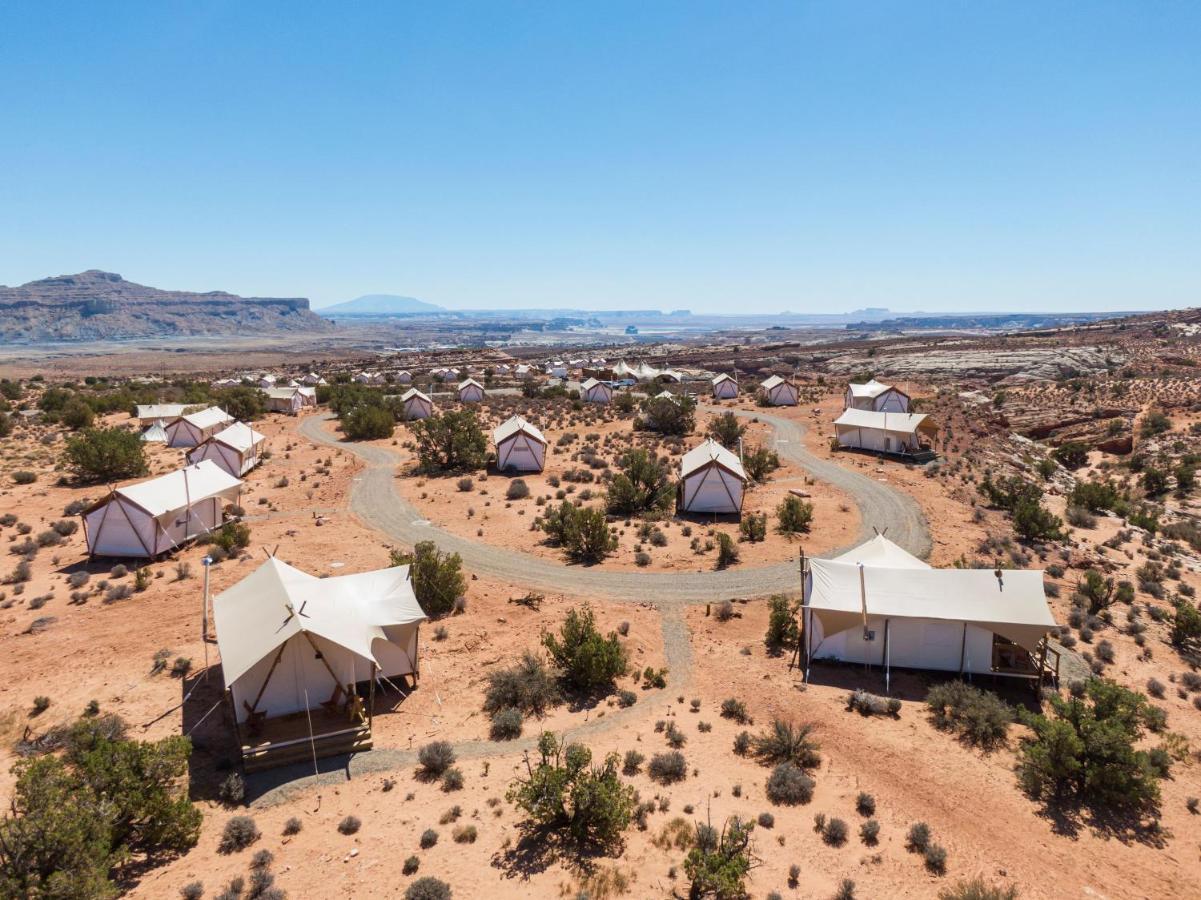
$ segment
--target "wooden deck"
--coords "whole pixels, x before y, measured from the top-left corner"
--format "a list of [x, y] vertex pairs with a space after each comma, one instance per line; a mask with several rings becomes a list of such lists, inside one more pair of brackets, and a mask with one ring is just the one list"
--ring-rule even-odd
[[370, 724], [353, 722], [345, 713], [332, 713], [319, 706], [307, 714], [302, 712], [266, 719], [252, 736], [243, 724], [240, 728], [244, 769], [249, 772], [302, 761], [368, 750], [373, 746]]

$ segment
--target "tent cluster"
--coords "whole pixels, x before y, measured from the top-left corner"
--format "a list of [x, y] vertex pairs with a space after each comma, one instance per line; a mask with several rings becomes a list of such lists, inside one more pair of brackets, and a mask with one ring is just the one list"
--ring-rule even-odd
[[884, 667], [886, 679], [892, 667], [1041, 679], [1046, 667], [1046, 634], [1057, 627], [1045, 597], [1042, 570], [934, 569], [884, 537], [880, 535], [831, 560], [811, 559], [805, 582], [803, 606], [803, 643], [808, 661], [825, 659]]

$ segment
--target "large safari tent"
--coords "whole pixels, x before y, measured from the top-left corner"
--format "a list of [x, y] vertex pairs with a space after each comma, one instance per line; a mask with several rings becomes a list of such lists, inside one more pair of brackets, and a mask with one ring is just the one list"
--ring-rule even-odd
[[682, 456], [680, 468], [679, 506], [682, 513], [736, 515], [741, 512], [745, 487], [749, 479], [738, 456], [710, 438]]
[[433, 404], [430, 397], [416, 388], [410, 388], [401, 397], [405, 420], [416, 420], [428, 417], [433, 414]]
[[418, 683], [418, 625], [427, 618], [414, 596], [407, 566], [319, 579], [272, 556], [245, 578], [213, 599], [213, 611], [223, 675], [245, 767], [249, 770], [370, 748], [376, 686], [403, 691], [398, 682]]
[[198, 412], [185, 414], [169, 422], [166, 426], [169, 447], [192, 447], [201, 443], [233, 422], [234, 418], [220, 408], [212, 406]]
[[773, 375], [761, 382], [761, 389], [767, 403], [773, 406], [795, 406], [798, 402], [798, 389], [794, 383], [778, 375]]
[[849, 383], [845, 395], [845, 408], [883, 412], [910, 412], [910, 401], [908, 394], [892, 386], [879, 382], [873, 378], [864, 383]]
[[716, 399], [732, 399], [738, 396], [739, 390], [738, 383], [734, 377], [725, 373], [720, 373], [711, 380], [712, 395]]
[[1045, 598], [1042, 570], [935, 569], [882, 536], [877, 536], [832, 560], [810, 559], [805, 579], [802, 612], [802, 641], [807, 679], [811, 662], [825, 660], [882, 667], [887, 685], [892, 668], [931, 670], [1042, 681], [1045, 676], [1058, 677], [1058, 657], [1044, 639], [1057, 626]]
[[114, 489], [105, 497], [84, 510], [82, 516], [89, 555], [123, 558], [153, 558], [221, 525], [225, 503], [236, 501], [243, 483], [210, 460], [205, 460], [159, 477]]
[[189, 463], [197, 463], [206, 459], [211, 460], [232, 476], [239, 477], [247, 473], [261, 462], [266, 445], [266, 437], [244, 423], [236, 422], [187, 452], [186, 457]]
[[495, 429], [493, 435], [496, 452], [496, 466], [499, 471], [538, 472], [544, 468], [547, 445], [546, 439], [538, 428], [519, 416], [513, 416]]
[[867, 450], [882, 453], [911, 456], [927, 449], [923, 443], [923, 437], [932, 437], [938, 430], [934, 422], [927, 414], [876, 411], [848, 408], [834, 422], [836, 438], [840, 447]]

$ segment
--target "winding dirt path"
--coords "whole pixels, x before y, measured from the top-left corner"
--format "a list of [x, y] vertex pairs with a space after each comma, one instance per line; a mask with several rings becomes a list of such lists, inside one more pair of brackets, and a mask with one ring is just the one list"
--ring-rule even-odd
[[[323, 444], [349, 449], [368, 464], [350, 490], [350, 509], [364, 522], [409, 547], [422, 540], [434, 540], [442, 550], [459, 553], [468, 570], [548, 592], [594, 596], [601, 595], [624, 601], [650, 601], [663, 610], [682, 603], [697, 603], [798, 591], [799, 583], [797, 562], [703, 572], [656, 573], [607, 571], [603, 567], [574, 565], [493, 547], [485, 543], [455, 535], [428, 522], [420, 511], [393, 489], [397, 455], [384, 448], [341, 441], [323, 427], [332, 415], [306, 417], [298, 429], [305, 438]], [[734, 411], [741, 418], [757, 418], [774, 428], [773, 446], [781, 456], [807, 470], [816, 479], [825, 481], [848, 493], [860, 508], [862, 527], [852, 547], [871, 535], [873, 524], [902, 547], [920, 557], [927, 556], [933, 544], [921, 509], [911, 497], [881, 482], [814, 456], [803, 445], [804, 426], [785, 418], [760, 412]], [[834, 556], [848, 547], [828, 552]]]

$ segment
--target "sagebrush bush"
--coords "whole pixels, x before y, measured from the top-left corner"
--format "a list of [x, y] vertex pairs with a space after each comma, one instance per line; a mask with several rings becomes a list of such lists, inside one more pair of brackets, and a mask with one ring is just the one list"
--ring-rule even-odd
[[421, 747], [418, 752], [418, 760], [424, 774], [428, 777], [436, 777], [440, 776], [449, 769], [456, 759], [456, 755], [452, 745], [446, 741], [435, 741]]
[[510, 707], [499, 710], [493, 714], [490, 727], [490, 736], [493, 741], [510, 740], [515, 739], [521, 735], [523, 726], [523, 718], [521, 712], [517, 709]]
[[687, 775], [687, 760], [681, 752], [674, 750], [653, 755], [648, 767], [648, 773], [651, 778], [664, 784], [668, 784], [684, 780]]
[[994, 747], [1004, 742], [1014, 717], [1012, 709], [994, 693], [960, 681], [949, 681], [932, 687], [927, 694], [926, 701], [934, 725], [942, 730], [955, 731], [967, 742], [986, 748]]
[[726, 698], [721, 705], [721, 717], [730, 719], [741, 724], [746, 724], [750, 718], [744, 703], [736, 698]]
[[429, 849], [437, 844], [439, 836], [437, 832], [433, 829], [426, 829], [420, 837], [419, 844], [422, 849]]
[[430, 876], [424, 876], [416, 881], [407, 888], [404, 894], [404, 900], [451, 900], [452, 894], [449, 884]]
[[361, 827], [361, 820], [357, 817], [352, 815], [348, 815], [339, 822], [337, 829], [342, 835], [351, 835], [357, 833]]
[[250, 846], [258, 840], [261, 835], [253, 818], [243, 815], [231, 817], [224, 827], [218, 848], [219, 852], [225, 854], [237, 852]]
[[971, 880], [960, 882], [953, 886], [939, 891], [939, 900], [1018, 900], [1018, 889], [1014, 886], [1001, 887], [992, 885], [986, 882], [979, 875]]
[[795, 805], [807, 803], [811, 800], [815, 782], [801, 768], [791, 762], [783, 762], [774, 768], [766, 783], [766, 794], [770, 802], [780, 805]]
[[931, 834], [929, 826], [923, 822], [916, 822], [910, 826], [906, 838], [906, 848], [911, 852], [924, 852], [930, 844]]
[[808, 724], [797, 724], [776, 719], [767, 731], [752, 738], [751, 743], [752, 754], [763, 764], [791, 763], [803, 769], [816, 767], [821, 761], [819, 746], [812, 738], [813, 726]]
[[849, 830], [846, 822], [839, 818], [830, 818], [825, 824], [822, 833], [822, 837], [825, 842], [832, 846], [840, 846], [846, 842]]
[[874, 819], [868, 819], [861, 824], [860, 829], [860, 838], [864, 844], [871, 846], [877, 844], [880, 828], [879, 823]]

